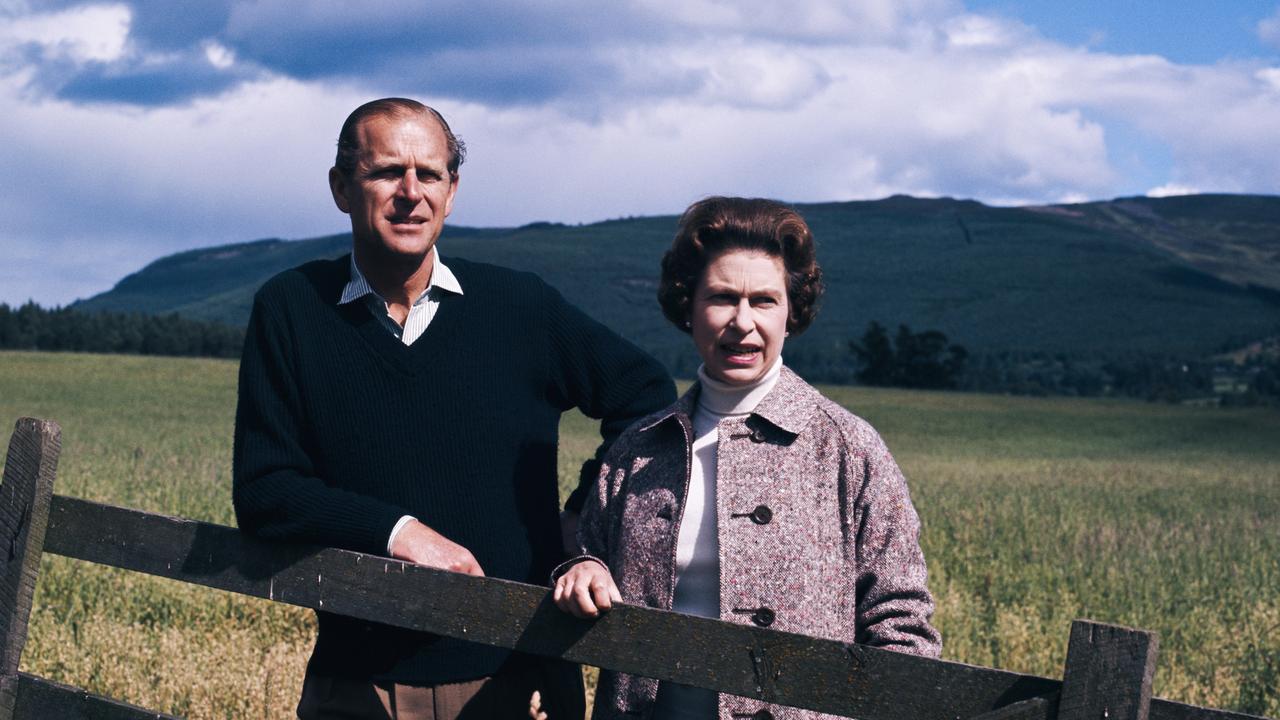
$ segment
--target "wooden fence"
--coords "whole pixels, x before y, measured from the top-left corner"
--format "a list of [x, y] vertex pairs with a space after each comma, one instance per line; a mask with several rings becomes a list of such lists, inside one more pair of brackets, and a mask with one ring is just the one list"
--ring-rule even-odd
[[[557, 610], [544, 587], [446, 572], [350, 551], [255, 541], [233, 528], [52, 495], [61, 432], [55, 423], [26, 418], [19, 420], [8, 449], [0, 495], [0, 720], [54, 717], [123, 720], [170, 717], [18, 671], [41, 555], [45, 552], [304, 607], [672, 681], [774, 703], [869, 720], [1145, 720], [1239, 720], [1253, 716], [1192, 706], [1150, 697], [1158, 644], [1154, 633], [1083, 621], [1072, 623], [1063, 680], [1059, 680], [900, 654], [880, 649], [621, 604], [597, 620], [577, 620]], [[752, 716], [757, 720], [772, 717], [765, 711]]]

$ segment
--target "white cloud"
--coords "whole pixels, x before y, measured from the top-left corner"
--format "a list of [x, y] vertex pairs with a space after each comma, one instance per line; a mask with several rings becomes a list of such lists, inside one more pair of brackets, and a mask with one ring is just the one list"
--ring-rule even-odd
[[723, 35], [739, 35], [765, 38], [819, 41], [879, 43], [900, 41], [910, 36], [918, 27], [938, 22], [960, 11], [958, 0], [796, 0], [782, 4], [772, 0], [741, 0], [734, 2], [719, 0], [687, 0], [678, 4], [664, 0], [637, 0], [634, 4], [653, 13], [670, 19], [672, 25]]
[[1146, 192], [1146, 196], [1154, 198], [1199, 194], [1201, 190], [1195, 187], [1173, 183], [1168, 183], [1158, 187], [1152, 188]]
[[52, 13], [30, 14], [7, 18], [0, 25], [0, 47], [31, 43], [41, 45], [47, 57], [64, 58], [81, 63], [89, 61], [108, 62], [118, 59], [125, 54], [132, 15], [129, 7], [119, 4], [83, 5]]
[[202, 45], [207, 59], [212, 66], [220, 70], [224, 70], [231, 67], [235, 62], [235, 52], [225, 46], [214, 41], [207, 41]]
[[967, 14], [952, 18], [944, 24], [943, 31], [949, 44], [957, 48], [1003, 48], [1010, 47], [1029, 36], [1029, 30], [1022, 26], [1006, 20], [972, 14]]
[[1256, 78], [1270, 87], [1273, 91], [1280, 92], [1280, 68], [1272, 67], [1268, 67], [1257, 70], [1255, 74]]
[[1211, 66], [1178, 66], [1157, 58], [1131, 58], [1102, 55], [1081, 55], [1073, 64], [1073, 72], [1064, 75], [1048, 102], [1071, 103], [1121, 117], [1167, 147], [1174, 164], [1172, 175], [1182, 183], [1229, 192], [1275, 192], [1280, 189], [1280, 167], [1272, 161], [1280, 152], [1280, 137], [1273, 131], [1280, 119], [1280, 96], [1256, 63], [1226, 62]]
[[[62, 303], [108, 289], [112, 283], [156, 258], [184, 249], [268, 237], [301, 238], [342, 231], [345, 222], [329, 200], [325, 175], [332, 162], [333, 140], [346, 113], [366, 98], [364, 93], [347, 89], [331, 89], [280, 79], [245, 86], [227, 96], [179, 107], [148, 111], [97, 106], [81, 107], [58, 101], [22, 103], [21, 77], [0, 79], [0, 97], [10, 110], [0, 116], [0, 133], [12, 141], [0, 146], [0, 164], [9, 170], [0, 175], [0, 215], [6, 219], [0, 238], [5, 254], [36, 253], [46, 259], [13, 271], [44, 279], [46, 291], [33, 296], [45, 303]], [[0, 303], [25, 300], [27, 281], [0, 279]]]
[[[595, 121], [579, 120], [550, 106], [534, 112], [516, 109], [499, 113], [475, 104], [452, 123], [466, 135], [472, 150], [458, 207], [459, 217], [472, 218], [477, 206], [490, 205], [481, 216], [499, 213], [508, 224], [537, 219], [583, 221], [636, 213], [674, 213], [701, 195], [716, 193], [770, 195], [800, 202], [878, 197], [896, 192], [1028, 200], [1056, 199], [1072, 191], [1096, 196], [1114, 183], [1102, 128], [1075, 109], [1048, 107], [1027, 90], [1038, 81], [1027, 76], [992, 84], [990, 77], [1011, 75], [1006, 65], [989, 56], [938, 58], [889, 47], [867, 49], [828, 47], [809, 50], [805, 57], [819, 68], [837, 68], [827, 82], [793, 103], [728, 103], [721, 94], [671, 98], [612, 112]], [[689, 50], [707, 66], [728, 62], [737, 47], [724, 48], [721, 57], [709, 46]], [[553, 184], [539, 176], [552, 173]]]
[[807, 51], [773, 43], [749, 43], [738, 40], [721, 43], [700, 43], [674, 52], [665, 59], [683, 69], [687, 76], [700, 79], [699, 102], [730, 105], [746, 108], [769, 108], [781, 110], [803, 103], [822, 90], [830, 82], [825, 67]]
[[1280, 48], [1280, 8], [1279, 8], [1270, 16], [1260, 21], [1257, 25], [1257, 32], [1260, 39], [1264, 42]]

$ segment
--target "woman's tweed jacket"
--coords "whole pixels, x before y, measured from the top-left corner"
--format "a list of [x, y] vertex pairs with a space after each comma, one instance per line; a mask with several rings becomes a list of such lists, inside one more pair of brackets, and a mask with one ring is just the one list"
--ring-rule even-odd
[[[884, 443], [870, 425], [828, 399], [784, 366], [777, 384], [748, 417], [722, 421], [719, 426], [716, 507], [720, 570], [720, 619], [934, 657], [941, 651], [940, 635], [928, 621], [935, 607], [926, 585], [926, 565], [918, 544], [919, 522], [902, 475]], [[589, 495], [578, 534], [582, 556], [562, 565], [557, 574], [587, 557], [605, 562], [626, 601], [669, 610], [672, 604], [677, 540], [690, 473], [693, 413], [700, 386], [696, 384], [672, 406], [637, 422], [621, 435], [608, 452], [595, 493]], [[657, 690], [657, 680], [606, 671], [601, 673], [593, 717], [597, 720], [650, 715]], [[824, 718], [829, 716], [723, 694], [719, 698], [719, 718], [729, 720], [767, 709], [776, 718]]]

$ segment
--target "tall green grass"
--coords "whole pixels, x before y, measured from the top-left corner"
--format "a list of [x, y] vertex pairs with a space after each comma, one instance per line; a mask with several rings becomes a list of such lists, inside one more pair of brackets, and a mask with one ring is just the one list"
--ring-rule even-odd
[[[1188, 702], [1278, 716], [1280, 706], [1280, 412], [1189, 408], [1118, 401], [1077, 401], [827, 387], [830, 396], [876, 425], [906, 472], [924, 525], [923, 541], [948, 659], [1060, 677], [1070, 620], [1082, 617], [1156, 630], [1161, 638], [1155, 694]], [[23, 669], [156, 709], [201, 718], [291, 718], [314, 628], [307, 611], [55, 557], [44, 558]], [[0, 352], [0, 421], [27, 415], [55, 419], [63, 426], [63, 449], [56, 492], [231, 525], [230, 460], [236, 365], [225, 361]], [[593, 424], [573, 413], [562, 422], [562, 491], [596, 443]]]
[[[310, 650], [314, 622], [308, 611], [47, 555], [42, 563], [22, 669], [155, 709], [196, 718], [289, 718], [300, 690], [302, 670]], [[23, 415], [57, 420], [64, 430], [55, 493], [232, 525], [230, 465], [237, 365], [232, 361], [68, 354], [0, 353], [0, 416], [6, 424]]]

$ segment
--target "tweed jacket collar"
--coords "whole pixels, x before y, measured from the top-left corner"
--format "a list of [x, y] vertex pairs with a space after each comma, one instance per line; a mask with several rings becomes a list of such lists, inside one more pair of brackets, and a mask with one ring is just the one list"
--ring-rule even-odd
[[[794, 436], [799, 435], [808, 424], [818, 405], [815, 401], [822, 397], [816, 390], [783, 364], [776, 385], [760, 402], [751, 414]], [[691, 421], [702, 385], [696, 381], [677, 401], [658, 413], [651, 421], [640, 427], [639, 432], [647, 432], [669, 420], [677, 421], [686, 427]]]

